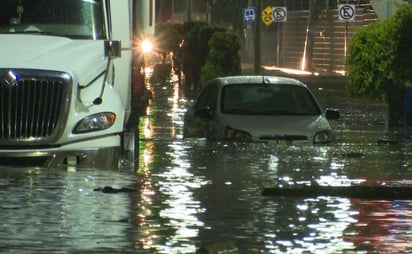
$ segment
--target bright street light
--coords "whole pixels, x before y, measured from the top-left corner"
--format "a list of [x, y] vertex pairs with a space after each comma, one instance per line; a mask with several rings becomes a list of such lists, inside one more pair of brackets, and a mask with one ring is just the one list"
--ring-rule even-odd
[[148, 39], [144, 39], [141, 44], [141, 46], [143, 53], [148, 53], [152, 51], [153, 47], [153, 46], [152, 42]]

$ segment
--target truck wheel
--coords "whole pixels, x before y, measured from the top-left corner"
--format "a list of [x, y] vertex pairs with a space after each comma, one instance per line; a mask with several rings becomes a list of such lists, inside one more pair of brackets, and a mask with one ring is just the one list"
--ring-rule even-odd
[[136, 130], [136, 132], [130, 131], [126, 131], [122, 133], [122, 156], [120, 157], [119, 166], [120, 169], [137, 169], [138, 165], [138, 135]]

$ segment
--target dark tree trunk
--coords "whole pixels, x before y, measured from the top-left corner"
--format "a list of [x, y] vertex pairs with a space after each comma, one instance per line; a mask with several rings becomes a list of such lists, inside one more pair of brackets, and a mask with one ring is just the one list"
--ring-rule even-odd
[[386, 80], [384, 87], [387, 99], [388, 109], [388, 123], [389, 131], [394, 131], [398, 130], [401, 126], [403, 121], [404, 109], [404, 96], [405, 88], [403, 85], [397, 84], [392, 81]]

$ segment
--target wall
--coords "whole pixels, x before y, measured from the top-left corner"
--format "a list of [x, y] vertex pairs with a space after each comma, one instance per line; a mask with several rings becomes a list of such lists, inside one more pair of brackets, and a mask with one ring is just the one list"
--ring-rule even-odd
[[[356, 29], [361, 26], [377, 21], [377, 17], [374, 11], [368, 8], [364, 8], [356, 7], [355, 20], [347, 22], [339, 20], [337, 9], [325, 10], [321, 15], [319, 21], [314, 24], [312, 30], [307, 32], [309, 15], [309, 11], [294, 11], [288, 12], [287, 21], [283, 23], [280, 32], [281, 37], [280, 54], [280, 67], [297, 69], [323, 73], [340, 73], [345, 71], [347, 55], [351, 53], [348, 50], [348, 45]], [[305, 67], [302, 69], [302, 61], [305, 51], [308, 58]], [[313, 44], [312, 51], [307, 45], [312, 35]], [[277, 63], [276, 54], [272, 62]], [[312, 57], [307, 53], [312, 52]]]

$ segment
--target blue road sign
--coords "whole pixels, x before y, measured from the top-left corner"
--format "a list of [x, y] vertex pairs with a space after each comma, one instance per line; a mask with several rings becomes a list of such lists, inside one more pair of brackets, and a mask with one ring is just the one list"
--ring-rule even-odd
[[255, 21], [256, 17], [256, 8], [254, 7], [247, 7], [249, 8], [244, 8], [243, 11], [243, 17], [244, 19], [247, 23], [251, 23]]

